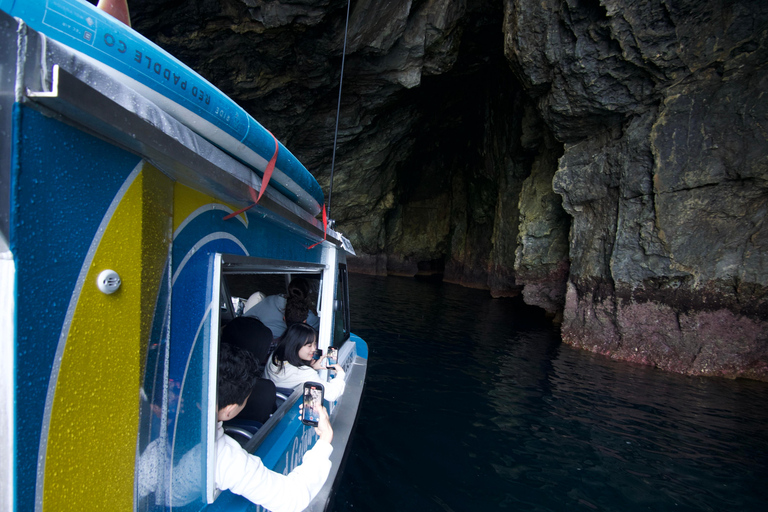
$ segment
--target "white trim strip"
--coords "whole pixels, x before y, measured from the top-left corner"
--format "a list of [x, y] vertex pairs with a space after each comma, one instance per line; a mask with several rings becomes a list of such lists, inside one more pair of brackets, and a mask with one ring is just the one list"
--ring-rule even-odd
[[15, 402], [14, 398], [15, 378], [15, 357], [14, 353], [15, 343], [15, 262], [11, 251], [0, 252], [0, 438], [2, 442], [0, 446], [0, 510], [13, 510], [15, 498], [15, 463]]
[[219, 334], [221, 303], [221, 276], [222, 256], [220, 252], [215, 254], [213, 269], [213, 279], [211, 303], [211, 326], [209, 342], [207, 401], [207, 412], [205, 426], [206, 430], [206, 480], [205, 484], [207, 504], [213, 503], [216, 496], [215, 475], [215, 456], [214, 449], [218, 407], [217, 396], [217, 381]]

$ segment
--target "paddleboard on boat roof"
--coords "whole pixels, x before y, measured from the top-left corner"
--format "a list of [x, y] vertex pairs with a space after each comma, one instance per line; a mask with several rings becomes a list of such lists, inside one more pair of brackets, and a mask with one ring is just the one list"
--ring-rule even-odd
[[0, 9], [24, 21], [31, 28], [100, 62], [123, 83], [148, 98], [191, 129], [209, 140], [262, 175], [277, 149], [276, 165], [269, 184], [315, 217], [321, 212], [324, 196], [316, 180], [290, 151], [259, 123], [231, 99], [186, 65], [129, 27], [83, 0], [0, 0]]

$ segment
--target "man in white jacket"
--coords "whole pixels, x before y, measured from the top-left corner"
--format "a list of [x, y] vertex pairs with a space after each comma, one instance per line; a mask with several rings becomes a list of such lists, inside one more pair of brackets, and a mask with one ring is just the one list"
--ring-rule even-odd
[[[218, 374], [218, 400], [216, 434], [214, 449], [215, 460], [214, 477], [216, 487], [221, 490], [229, 490], [273, 512], [298, 512], [306, 508], [325, 483], [331, 468], [330, 456], [333, 433], [326, 409], [321, 407], [319, 423], [315, 429], [319, 437], [313, 448], [305, 453], [301, 464], [287, 475], [280, 474], [266, 468], [259, 457], [249, 454], [233, 439], [224, 433], [222, 422], [232, 419], [244, 408], [259, 373], [258, 363], [250, 352], [222, 343], [220, 347]], [[178, 463], [173, 466], [171, 482], [166, 482], [164, 477], [168, 472], [165, 468], [170, 462], [170, 447], [163, 436], [150, 443], [139, 457], [138, 466], [137, 491], [140, 499], [148, 499], [152, 493], [157, 503], [180, 507], [200, 499], [202, 480], [201, 469], [202, 445], [198, 444], [182, 456]]]
[[331, 469], [330, 455], [332, 451], [331, 443], [333, 434], [326, 408], [321, 408], [319, 424], [315, 429], [319, 437], [313, 448], [304, 454], [302, 463], [287, 475], [277, 473], [266, 468], [258, 457], [248, 453], [233, 439], [223, 432], [222, 422], [232, 419], [244, 408], [253, 385], [259, 374], [258, 363], [249, 352], [222, 343], [220, 348], [218, 372], [218, 420], [215, 447], [215, 482], [218, 489], [227, 489], [273, 512], [297, 512], [305, 509], [324, 484]]

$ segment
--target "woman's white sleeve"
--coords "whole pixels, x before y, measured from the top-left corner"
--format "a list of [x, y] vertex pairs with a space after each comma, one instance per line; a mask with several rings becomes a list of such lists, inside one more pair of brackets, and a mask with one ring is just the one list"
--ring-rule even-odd
[[337, 377], [328, 382], [323, 382], [325, 390], [324, 395], [325, 399], [331, 402], [335, 401], [343, 394], [345, 387], [345, 381], [343, 375], [337, 375]]

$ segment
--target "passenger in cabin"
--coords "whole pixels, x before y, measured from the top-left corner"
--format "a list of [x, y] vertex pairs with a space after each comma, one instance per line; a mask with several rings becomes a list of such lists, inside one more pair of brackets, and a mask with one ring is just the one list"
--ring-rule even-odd
[[304, 323], [295, 323], [288, 327], [268, 361], [265, 370], [265, 376], [274, 382], [277, 387], [288, 388], [293, 388], [307, 381], [321, 381], [318, 370], [332, 368], [337, 372], [336, 377], [329, 382], [324, 382], [325, 392], [325, 398], [331, 402], [335, 401], [343, 392], [345, 388], [345, 374], [343, 368], [338, 364], [324, 366], [327, 356], [314, 360], [313, 355], [317, 347], [317, 332], [310, 326]]
[[306, 322], [317, 330], [319, 326], [319, 319], [315, 313], [310, 310], [311, 300], [310, 296], [311, 288], [308, 280], [302, 277], [296, 277], [289, 283], [287, 296], [275, 295], [268, 296], [243, 313], [244, 316], [256, 318], [262, 321], [272, 332], [275, 339], [282, 336], [286, 329], [288, 324], [296, 322]]
[[215, 448], [215, 481], [218, 489], [227, 489], [273, 512], [297, 512], [303, 510], [320, 490], [328, 476], [331, 466], [329, 458], [332, 451], [331, 441], [333, 434], [326, 408], [321, 407], [319, 423], [315, 429], [319, 437], [313, 448], [305, 453], [302, 464], [285, 476], [267, 469], [258, 457], [248, 453], [233, 439], [223, 432], [222, 422], [232, 419], [245, 407], [254, 382], [258, 377], [258, 364], [251, 354], [243, 350], [222, 344], [220, 348], [218, 378], [218, 407]]
[[[221, 342], [225, 344], [249, 351], [256, 359], [262, 369], [266, 364], [273, 339], [271, 331], [260, 321], [254, 318], [241, 316], [233, 319], [222, 328], [221, 335]], [[259, 378], [255, 383], [246, 405], [238, 417], [256, 421], [264, 425], [276, 408], [276, 390], [273, 382], [265, 378]]]

